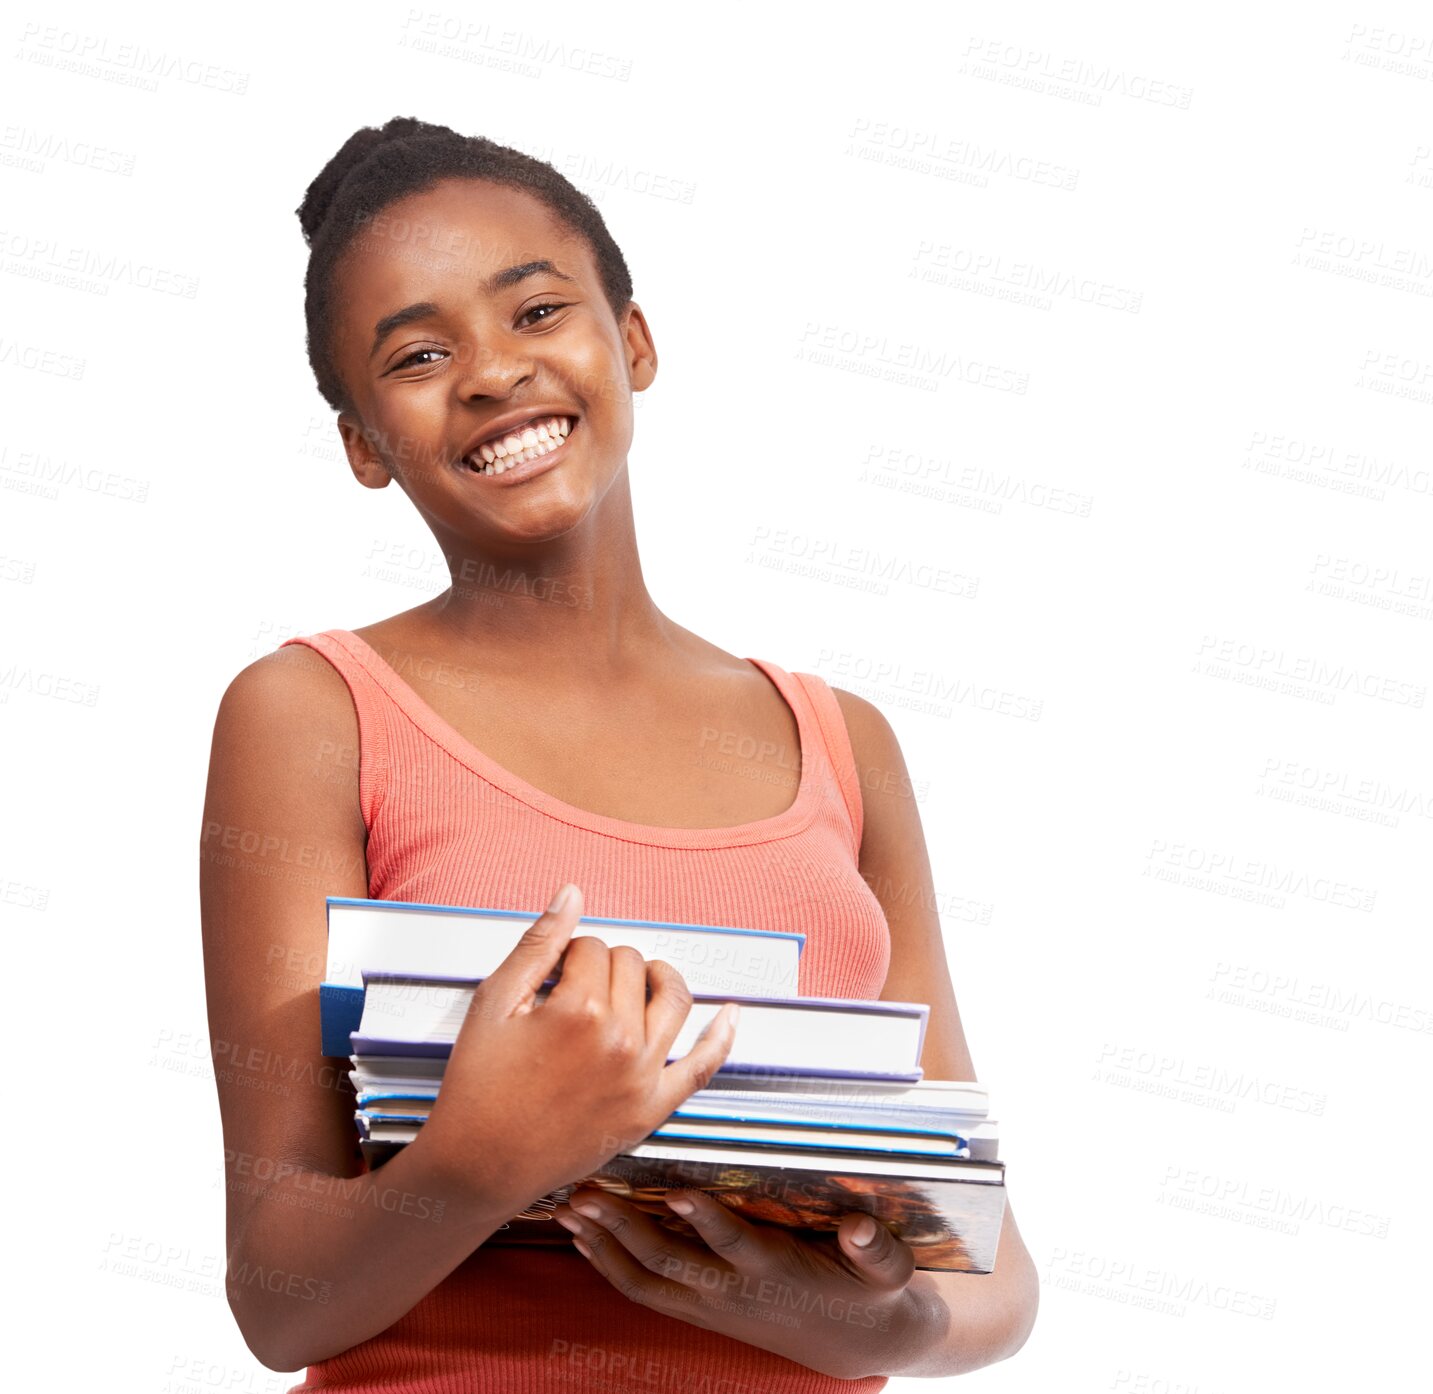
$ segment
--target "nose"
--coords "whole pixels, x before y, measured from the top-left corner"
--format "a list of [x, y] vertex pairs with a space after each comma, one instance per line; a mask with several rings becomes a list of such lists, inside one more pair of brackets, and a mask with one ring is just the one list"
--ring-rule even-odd
[[459, 351], [459, 392], [465, 399], [473, 397], [505, 397], [534, 375], [535, 365], [530, 348], [514, 335], [490, 341]]

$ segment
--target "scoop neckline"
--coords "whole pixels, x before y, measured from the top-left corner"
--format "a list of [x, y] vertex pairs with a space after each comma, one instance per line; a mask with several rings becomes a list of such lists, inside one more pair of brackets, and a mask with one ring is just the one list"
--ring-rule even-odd
[[482, 751], [438, 713], [366, 639], [351, 630], [337, 629], [326, 632], [346, 645], [405, 713], [424, 732], [461, 763], [492, 784], [541, 813], [577, 827], [630, 841], [675, 847], [705, 848], [753, 844], [798, 832], [810, 824], [816, 810], [818, 742], [813, 713], [794, 679], [777, 664], [754, 657], [743, 658], [768, 677], [797, 722], [801, 765], [797, 791], [792, 804], [776, 815], [735, 825], [702, 828], [670, 827], [638, 823], [582, 809], [535, 787]]

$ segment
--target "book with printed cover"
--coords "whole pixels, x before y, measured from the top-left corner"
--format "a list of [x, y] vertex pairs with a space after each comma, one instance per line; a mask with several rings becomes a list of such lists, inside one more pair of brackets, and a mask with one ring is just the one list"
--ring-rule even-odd
[[[549, 1218], [580, 1184], [602, 1188], [648, 1212], [662, 1225], [686, 1236], [695, 1233], [689, 1224], [663, 1204], [667, 1192], [681, 1189], [701, 1189], [750, 1222], [777, 1225], [815, 1237], [832, 1232], [845, 1213], [866, 1212], [914, 1249], [918, 1270], [992, 1273], [1005, 1209], [1004, 1164], [997, 1161], [878, 1156], [861, 1152], [796, 1153], [786, 1150], [647, 1141], [608, 1161], [594, 1173], [535, 1202], [485, 1242], [489, 1244], [569, 1244], [571, 1236]], [[378, 1168], [404, 1144], [365, 1142], [360, 1145], [370, 1168]]]

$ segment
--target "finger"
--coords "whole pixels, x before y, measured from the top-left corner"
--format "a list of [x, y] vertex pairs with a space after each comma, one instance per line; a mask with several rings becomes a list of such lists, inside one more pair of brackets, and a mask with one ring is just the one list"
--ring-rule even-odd
[[611, 1234], [588, 1223], [581, 1236], [574, 1234], [574, 1245], [592, 1267], [628, 1300], [661, 1313], [678, 1317], [698, 1326], [709, 1325], [698, 1293], [647, 1271]]
[[711, 1271], [716, 1260], [703, 1242], [662, 1225], [658, 1219], [638, 1205], [591, 1186], [575, 1190], [566, 1206], [559, 1206], [552, 1218], [589, 1243], [598, 1229], [614, 1237], [650, 1274], [684, 1286], [714, 1286], [720, 1281]]
[[770, 1270], [779, 1256], [770, 1238], [761, 1228], [741, 1218], [730, 1209], [702, 1191], [680, 1190], [668, 1194], [665, 1201], [673, 1211], [687, 1220], [712, 1252], [739, 1271]]
[[665, 1117], [694, 1092], [705, 1087], [728, 1056], [735, 1038], [735, 1030], [740, 1008], [735, 1003], [726, 1003], [704, 1030], [687, 1054], [667, 1064], [662, 1073], [659, 1093]]
[[859, 1278], [870, 1286], [885, 1291], [894, 1291], [904, 1288], [909, 1282], [915, 1270], [915, 1254], [911, 1247], [870, 1215], [852, 1213], [843, 1217], [837, 1230], [841, 1249]]
[[533, 922], [497, 968], [483, 980], [474, 996], [487, 1004], [510, 1012], [519, 1008], [530, 1009], [534, 993], [553, 972], [568, 945], [583, 908], [583, 893], [575, 884], [567, 883], [561, 888], [548, 909]]
[[581, 935], [571, 940], [562, 956], [560, 977], [547, 996], [546, 1004], [558, 1010], [579, 1012], [587, 1011], [605, 1014], [610, 1007], [610, 950], [601, 939], [588, 935]]
[[[658, 959], [648, 962], [648, 982], [652, 993], [647, 1008], [647, 1038], [654, 1051], [660, 1049], [665, 1062], [673, 1043], [686, 1023], [693, 1006], [693, 994], [683, 975], [668, 961]], [[736, 1005], [734, 1003], [731, 1024], [734, 1030]], [[714, 1025], [714, 1021], [708, 1023], [707, 1032]]]
[[655, 959], [647, 962], [647, 981], [652, 993], [646, 1008], [646, 1037], [654, 1053], [660, 1049], [662, 1061], [666, 1060], [667, 1052], [690, 1012], [693, 1000], [691, 991], [684, 978], [676, 968], [665, 960]]
[[638, 1041], [645, 1040], [645, 1018], [647, 1002], [647, 962], [639, 950], [630, 946], [617, 946], [610, 949], [610, 999], [613, 1011], [630, 1029]]

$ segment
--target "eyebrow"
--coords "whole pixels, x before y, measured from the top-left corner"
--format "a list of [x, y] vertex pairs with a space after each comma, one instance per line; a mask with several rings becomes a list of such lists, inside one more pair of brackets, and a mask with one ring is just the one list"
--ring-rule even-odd
[[[577, 283], [575, 278], [561, 271], [549, 260], [540, 259], [502, 269], [482, 283], [483, 291], [489, 295], [518, 283], [531, 276], [542, 273], [548, 274], [573, 284]], [[439, 313], [439, 307], [435, 302], [424, 301], [411, 304], [381, 318], [375, 325], [375, 333], [369, 357], [373, 357], [389, 334], [414, 321], [424, 319]]]

